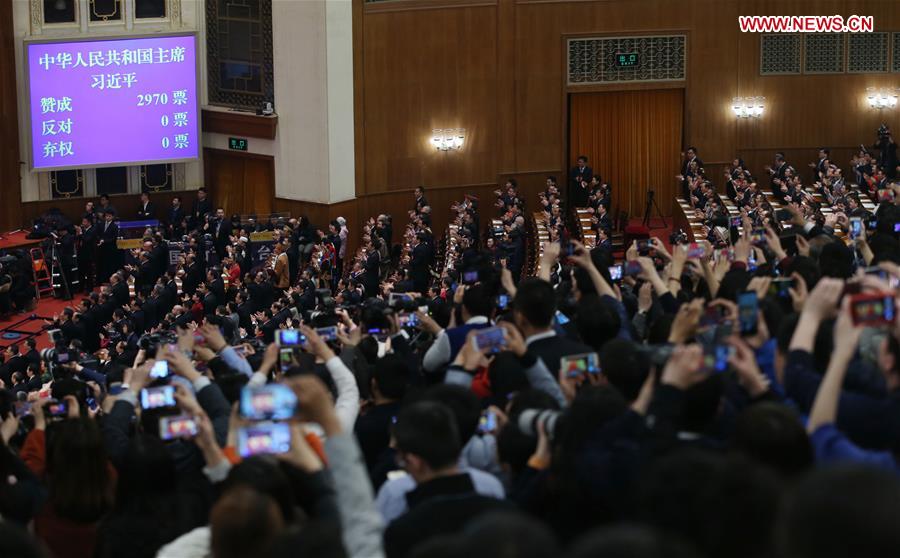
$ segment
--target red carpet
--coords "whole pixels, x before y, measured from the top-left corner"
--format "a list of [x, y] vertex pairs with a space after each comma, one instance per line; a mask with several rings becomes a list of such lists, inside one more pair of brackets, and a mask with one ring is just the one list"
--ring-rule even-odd
[[0, 234], [0, 250], [5, 249], [23, 248], [40, 245], [41, 239], [27, 239], [27, 231], [21, 231]]
[[[42, 318], [50, 319], [56, 314], [62, 312], [65, 307], [74, 305], [81, 299], [77, 295], [73, 300], [69, 301], [60, 300], [55, 298], [46, 298], [41, 300], [32, 312], [16, 314], [4, 317], [0, 322], [0, 350], [15, 343], [21, 345], [27, 339], [36, 335], [38, 350], [52, 346], [43, 330], [46, 324]], [[18, 337], [14, 339], [5, 338], [6, 333], [19, 333]], [[33, 314], [38, 319], [29, 319]]]

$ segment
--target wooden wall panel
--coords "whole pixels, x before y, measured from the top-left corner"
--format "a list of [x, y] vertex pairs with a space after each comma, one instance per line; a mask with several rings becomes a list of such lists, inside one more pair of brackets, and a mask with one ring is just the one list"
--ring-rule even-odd
[[227, 214], [268, 214], [273, 212], [274, 184], [274, 158], [270, 156], [206, 148], [204, 152], [204, 181], [215, 204], [222, 207]]
[[[898, 74], [759, 76], [759, 34], [739, 33], [738, 15], [873, 15], [877, 31], [900, 31], [900, 2], [873, 0], [690, 0], [675, 2], [668, 0], [497, 0], [496, 4], [472, 6], [470, 2], [396, 2], [389, 11], [354, 0], [356, 66], [357, 192], [360, 196], [412, 188], [419, 181], [427, 186], [458, 186], [494, 183], [540, 169], [565, 169], [574, 162], [568, 159], [568, 89], [565, 83], [565, 38], [574, 36], [685, 33], [688, 37], [687, 78], [685, 88], [683, 146], [696, 145], [717, 184], [723, 167], [738, 154], [759, 174], [777, 149], [786, 150], [789, 160], [799, 168], [814, 159], [817, 146], [831, 146], [834, 160], [846, 168], [852, 146], [871, 141], [882, 119], [900, 129], [900, 111], [880, 114], [865, 107], [864, 92], [868, 86], [898, 86]], [[473, 141], [462, 153], [436, 154], [423, 145], [432, 127], [444, 126], [467, 127]], [[767, 114], [757, 122], [737, 121], [729, 111], [733, 96], [767, 96]], [[586, 90], [628, 89], [627, 84]]]
[[12, 2], [0, 2], [0, 233], [20, 227], [21, 218], [21, 192], [19, 184], [20, 161], [18, 145], [17, 100], [14, 40]]

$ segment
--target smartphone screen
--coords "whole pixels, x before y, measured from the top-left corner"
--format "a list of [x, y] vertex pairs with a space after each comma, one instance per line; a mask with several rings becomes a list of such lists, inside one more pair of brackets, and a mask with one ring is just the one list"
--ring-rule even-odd
[[496, 414], [492, 411], [486, 409], [481, 415], [478, 427], [478, 432], [482, 434], [486, 434], [494, 432], [497, 428]]
[[497, 296], [497, 306], [499, 310], [506, 310], [508, 306], [509, 302], [509, 294], [501, 294]]
[[769, 289], [769, 294], [772, 295], [784, 298], [790, 298], [790, 289], [795, 287], [795, 280], [791, 278], [777, 278], [772, 280]]
[[691, 243], [686, 246], [687, 257], [692, 259], [696, 259], [701, 258], [704, 254], [704, 248], [701, 244], [697, 243]]
[[738, 294], [738, 319], [740, 327], [740, 333], [743, 335], [752, 335], [757, 333], [758, 307], [758, 300], [756, 292], [752, 291], [748, 291]]
[[330, 326], [328, 327], [318, 328], [314, 331], [325, 341], [328, 342], [337, 340], [337, 332], [338, 334], [337, 326]]
[[161, 360], [157, 360], [154, 364], [150, 372], [150, 378], [165, 378], [169, 376], [169, 370], [167, 361]]
[[620, 281], [623, 276], [623, 267], [620, 263], [616, 265], [613, 265], [608, 267], [609, 274], [612, 281]]
[[863, 226], [862, 219], [858, 217], [850, 217], [850, 226], [849, 235], [851, 240], [855, 240], [861, 237], [863, 232]]
[[398, 325], [401, 327], [406, 327], [413, 328], [418, 326], [419, 320], [417, 314], [413, 313], [403, 313], [398, 315]]
[[852, 296], [851, 301], [851, 312], [854, 324], [858, 325], [873, 326], [888, 325], [893, 324], [896, 314], [895, 301], [892, 293], [875, 293], [873, 294], [860, 294]]
[[600, 370], [598, 353], [587, 353], [585, 354], [563, 356], [560, 361], [560, 366], [567, 377], [572, 378], [583, 376], [587, 374], [599, 374]]
[[623, 272], [624, 276], [635, 276], [639, 275], [644, 271], [639, 261], [635, 260], [626, 262]]
[[491, 327], [477, 332], [473, 339], [475, 346], [477, 350], [488, 349], [488, 353], [495, 353], [500, 351], [506, 347], [505, 333], [503, 327]]
[[707, 373], [712, 374], [724, 373], [728, 367], [728, 358], [734, 353], [734, 347], [727, 345], [715, 345], [704, 349], [704, 367]]
[[291, 444], [291, 435], [289, 423], [258, 423], [238, 430], [238, 452], [243, 457], [249, 457], [255, 455], [284, 453], [290, 450]]
[[294, 364], [294, 358], [293, 349], [289, 347], [279, 349], [279, 370], [283, 373], [287, 372]]
[[479, 278], [479, 275], [477, 270], [473, 271], [465, 271], [462, 275], [463, 283], [468, 284], [473, 284], [477, 282]]
[[241, 390], [240, 401], [240, 415], [250, 420], [284, 420], [292, 417], [296, 411], [297, 399], [295, 393], [287, 386], [280, 384], [270, 384], [262, 386], [246, 386]]
[[150, 409], [164, 407], [173, 407], [177, 405], [174, 397], [175, 393], [175, 387], [171, 385], [167, 385], [148, 388], [141, 390], [141, 407], [144, 409]]
[[305, 337], [297, 329], [280, 329], [276, 331], [276, 341], [279, 346], [295, 346], [300, 345], [306, 341]]
[[192, 417], [187, 415], [179, 415], [177, 416], [168, 416], [159, 418], [159, 432], [161, 440], [170, 440], [178, 438], [190, 438], [196, 435], [198, 431], [196, 423]]

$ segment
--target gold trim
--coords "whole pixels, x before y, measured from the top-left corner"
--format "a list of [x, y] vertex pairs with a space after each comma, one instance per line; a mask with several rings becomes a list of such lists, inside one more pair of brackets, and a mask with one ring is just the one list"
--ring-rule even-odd
[[[97, 18], [104, 22], [107, 22], [111, 16], [115, 15], [120, 13], [121, 7], [121, 0], [114, 0], [115, 9], [111, 13], [105, 14], [101, 14], [96, 11], [95, 6], [96, 0], [89, 0], [89, 4], [92, 15]], [[122, 20], [121, 15], [117, 20]]]

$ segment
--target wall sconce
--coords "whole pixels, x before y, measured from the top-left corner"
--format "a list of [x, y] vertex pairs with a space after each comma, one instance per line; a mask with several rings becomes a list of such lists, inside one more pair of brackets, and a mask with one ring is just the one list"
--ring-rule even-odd
[[878, 89], [871, 87], [866, 89], [868, 103], [871, 108], [880, 110], [887, 108], [892, 109], [896, 107], [898, 102], [898, 98], [897, 89]]
[[455, 129], [449, 128], [447, 129], [434, 129], [432, 135], [432, 145], [439, 151], [460, 150], [464, 145], [466, 134], [466, 130], [461, 128]]
[[765, 97], [749, 97], [743, 98], [739, 97], [735, 97], [732, 102], [732, 109], [736, 117], [741, 118], [760, 118], [764, 112], [765, 106]]

